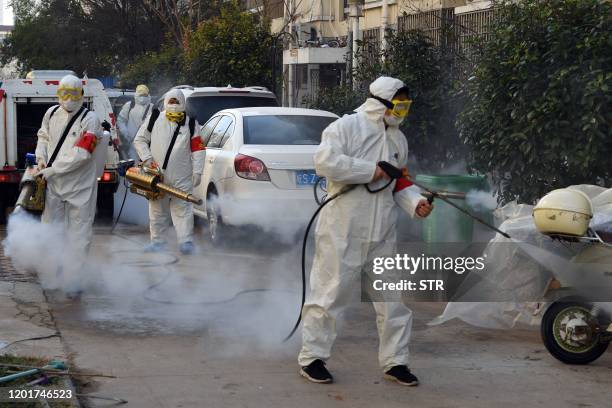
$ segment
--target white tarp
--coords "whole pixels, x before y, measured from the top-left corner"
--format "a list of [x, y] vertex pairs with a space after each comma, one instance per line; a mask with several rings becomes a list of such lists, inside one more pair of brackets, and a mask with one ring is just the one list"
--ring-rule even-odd
[[[537, 231], [532, 218], [532, 206], [513, 202], [495, 211], [495, 216], [502, 222], [499, 228], [512, 236], [510, 240], [498, 234], [490, 241], [485, 250], [487, 262], [486, 275], [473, 272], [465, 278], [472, 285], [465, 294], [468, 299], [471, 290], [481, 294], [486, 293], [491, 300], [500, 299], [505, 301], [477, 302], [449, 302], [444, 312], [428, 324], [435, 325], [457, 318], [471, 325], [489, 328], [510, 328], [519, 322], [531, 325], [539, 324], [540, 317], [536, 312], [542, 303], [535, 301], [540, 299], [556, 265], [571, 265], [573, 257], [564, 250], [563, 244], [555, 241]], [[612, 189], [591, 185], [576, 185], [569, 188], [585, 192], [592, 201], [594, 214], [589, 227], [593, 229], [612, 233]], [[608, 310], [612, 304], [601, 304]], [[496, 245], [501, 243], [513, 243], [516, 245]], [[524, 299], [533, 299], [533, 302], [525, 302]], [[567, 275], [566, 279], [577, 279]], [[506, 301], [515, 297], [516, 301]], [[607, 254], [607, 260], [612, 258]]]

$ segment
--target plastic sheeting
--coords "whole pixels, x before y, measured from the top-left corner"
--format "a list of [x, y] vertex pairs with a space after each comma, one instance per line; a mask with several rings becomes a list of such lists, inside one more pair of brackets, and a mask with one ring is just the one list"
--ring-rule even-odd
[[[498, 234], [490, 241], [485, 250], [487, 262], [486, 275], [476, 271], [467, 276], [464, 283], [468, 288], [464, 296], [469, 297], [471, 291], [487, 294], [492, 302], [461, 302], [461, 298], [447, 304], [445, 311], [428, 324], [435, 325], [457, 318], [471, 325], [488, 328], [512, 328], [518, 323], [537, 325], [542, 317], [539, 311], [544, 309], [542, 295], [556, 265], [564, 265], [564, 268], [557, 268], [555, 274], [561, 269], [570, 272], [562, 279], [571, 280], [577, 278], [571, 274], [571, 268], [567, 268], [575, 257], [575, 253], [568, 252], [563, 243], [553, 240], [537, 231], [532, 218], [533, 206], [513, 202], [496, 210], [495, 215], [502, 222], [499, 228], [512, 236], [510, 240]], [[590, 224], [591, 229], [612, 233], [612, 190], [593, 185], [576, 185], [569, 188], [581, 191], [587, 194], [592, 201], [594, 214]], [[612, 303], [598, 303], [603, 309], [612, 310]], [[512, 245], [496, 245], [500, 243], [515, 243]], [[525, 302], [524, 299], [533, 299], [533, 302]]]

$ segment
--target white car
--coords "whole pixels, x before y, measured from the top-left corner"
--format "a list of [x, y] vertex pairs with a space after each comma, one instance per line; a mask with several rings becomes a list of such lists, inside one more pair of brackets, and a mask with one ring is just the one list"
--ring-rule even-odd
[[339, 117], [333, 113], [316, 110], [276, 107], [259, 107], [253, 108], [226, 109], [213, 115], [200, 130], [206, 147], [205, 164], [201, 184], [196, 189], [196, 194], [203, 199], [203, 205], [194, 207], [195, 215], [208, 219], [210, 236], [214, 243], [221, 242], [225, 225], [239, 226], [255, 226], [286, 236], [294, 235], [303, 227], [317, 207], [313, 187], [317, 179], [314, 167], [313, 154], [320, 143], [322, 131]]

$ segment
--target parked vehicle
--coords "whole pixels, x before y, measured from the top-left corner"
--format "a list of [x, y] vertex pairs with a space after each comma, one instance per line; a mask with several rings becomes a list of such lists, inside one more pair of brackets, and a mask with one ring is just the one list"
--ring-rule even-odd
[[[205, 123], [212, 115], [221, 110], [225, 109], [266, 106], [267, 107], [278, 107], [278, 102], [274, 94], [265, 87], [254, 86], [242, 88], [234, 88], [228, 85], [227, 87], [194, 87], [187, 85], [179, 85], [171, 89], [180, 89], [184, 94], [186, 98], [187, 108], [187, 112], [190, 117], [195, 117], [200, 124]], [[156, 107], [161, 110], [163, 109], [163, 95], [156, 103]]]
[[261, 218], [270, 217], [279, 225], [295, 223], [302, 225], [305, 218], [314, 211], [316, 204], [313, 194], [313, 187], [317, 179], [314, 167], [313, 154], [320, 143], [322, 131], [339, 117], [332, 113], [316, 110], [276, 107], [258, 107], [254, 108], [227, 109], [216, 113], [200, 130], [207, 149], [202, 181], [195, 194], [204, 199], [203, 205], [193, 207], [196, 216], [208, 219], [210, 237], [214, 244], [221, 242], [225, 225], [242, 226], [256, 224]]
[[[25, 154], [35, 152], [37, 140], [37, 132], [40, 127], [43, 117], [48, 108], [58, 103], [56, 94], [60, 79], [66, 73], [62, 71], [53, 78], [38, 73], [46, 73], [50, 71], [35, 71], [25, 79], [11, 79], [0, 82], [0, 162], [3, 166], [0, 171], [0, 222], [4, 222], [6, 214], [12, 207], [17, 199], [19, 183], [25, 166]], [[98, 215], [108, 217], [113, 215], [113, 197], [118, 185], [118, 175], [116, 169], [118, 156], [113, 146], [109, 145], [104, 175], [98, 179]], [[84, 79], [85, 106], [95, 111], [101, 121], [106, 120], [112, 124], [111, 135], [116, 138], [115, 120], [110, 102], [100, 82], [95, 79]], [[46, 78], [40, 80], [39, 75]]]
[[134, 101], [135, 94], [135, 90], [129, 89], [106, 88], [105, 91], [110, 101], [115, 118], [117, 118], [122, 108], [126, 102]]

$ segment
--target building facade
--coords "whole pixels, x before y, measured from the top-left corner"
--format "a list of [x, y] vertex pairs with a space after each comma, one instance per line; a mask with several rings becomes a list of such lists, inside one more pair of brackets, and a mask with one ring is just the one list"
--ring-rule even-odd
[[[356, 40], [363, 41], [372, 51], [372, 55], [379, 55], [380, 47], [384, 47], [384, 34], [386, 29], [398, 30], [419, 29], [425, 31], [437, 46], [448, 40], [443, 35], [450, 28], [454, 34], [452, 47], [465, 47], [466, 39], [475, 33], [481, 33], [492, 15], [490, 1], [469, 0], [268, 0], [271, 19], [273, 32], [283, 41], [282, 101], [284, 106], [303, 106], [316, 96], [321, 89], [337, 86], [344, 82], [354, 62], [351, 53]], [[282, 17], [279, 11], [282, 7]]]

